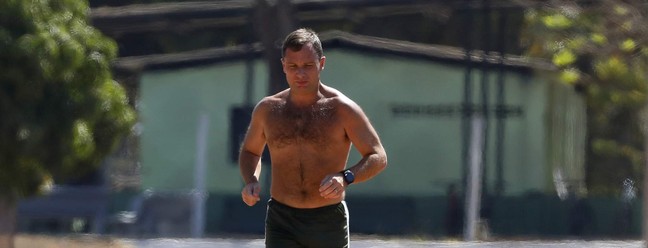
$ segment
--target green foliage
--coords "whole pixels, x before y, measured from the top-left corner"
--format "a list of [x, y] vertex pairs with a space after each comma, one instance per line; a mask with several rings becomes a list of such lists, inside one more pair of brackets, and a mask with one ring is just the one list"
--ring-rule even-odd
[[575, 69], [571, 68], [560, 71], [559, 79], [564, 83], [572, 85], [577, 83], [580, 79], [581, 76], [579, 71]]
[[75, 177], [93, 169], [114, 149], [121, 138], [128, 133], [136, 117], [121, 86], [112, 79], [110, 61], [116, 57], [117, 45], [88, 24], [88, 7], [86, 1], [74, 0], [2, 0], [0, 6], [0, 86], [0, 195], [7, 197], [22, 197], [37, 194], [44, 184], [51, 183], [52, 179]]
[[588, 118], [587, 130], [589, 144], [586, 161], [587, 182], [591, 193], [616, 194], [623, 179], [630, 178], [636, 181], [641, 178], [644, 161], [643, 152], [643, 136], [639, 121], [640, 110], [645, 107], [648, 93], [647, 81], [648, 55], [645, 51], [648, 47], [648, 31], [644, 28], [647, 21], [648, 6], [642, 1], [619, 1], [605, 0], [585, 4], [572, 1], [556, 1], [541, 8], [528, 11], [525, 19], [528, 26], [527, 32], [523, 39], [529, 56], [549, 58], [557, 69], [557, 80], [570, 85], [578, 85], [586, 99]]
[[576, 58], [576, 56], [568, 49], [564, 49], [554, 54], [552, 62], [557, 66], [562, 67], [564, 67], [570, 65], [575, 62]]
[[572, 25], [572, 21], [564, 15], [557, 13], [555, 14], [554, 14], [543, 16], [542, 21], [545, 26], [550, 29], [558, 30], [562, 30], [568, 28]]

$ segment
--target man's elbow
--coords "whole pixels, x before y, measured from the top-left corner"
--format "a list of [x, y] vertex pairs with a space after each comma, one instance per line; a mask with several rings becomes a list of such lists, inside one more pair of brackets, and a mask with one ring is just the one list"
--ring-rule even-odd
[[387, 168], [388, 162], [388, 161], [386, 153], [383, 151], [377, 153], [378, 157], [376, 165], [378, 171], [382, 171]]
[[261, 155], [250, 151], [245, 149], [241, 149], [238, 159], [239, 163], [239, 165], [241, 165], [250, 161], [260, 161]]

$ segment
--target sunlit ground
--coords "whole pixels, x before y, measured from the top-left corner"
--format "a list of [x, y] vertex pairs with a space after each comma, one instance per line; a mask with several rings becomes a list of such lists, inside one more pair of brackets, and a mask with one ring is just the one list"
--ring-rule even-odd
[[118, 239], [105, 237], [100, 237], [92, 235], [55, 236], [37, 235], [30, 235], [20, 234], [15, 237], [14, 243], [16, 248], [129, 248], [134, 247]]
[[[128, 239], [92, 236], [93, 235], [62, 236], [18, 235], [16, 239], [16, 248], [134, 248], [237, 248], [260, 248], [265, 247], [262, 238], [258, 237], [215, 238], [201, 239]], [[600, 240], [596, 241], [570, 240], [541, 241], [537, 240], [521, 241], [464, 242], [456, 240], [428, 240], [416, 238], [388, 238], [372, 236], [358, 236], [352, 238], [351, 247], [356, 248], [375, 248], [392, 247], [413, 248], [424, 247], [447, 248], [512, 248], [516, 247], [533, 248], [613, 248], [617, 247], [628, 248], [643, 248], [643, 241], [631, 240]]]
[[[426, 247], [441, 248], [547, 248], [613, 248], [617, 247], [624, 248], [644, 248], [643, 243], [639, 241], [582, 241], [576, 240], [554, 241], [504, 241], [482, 242], [442, 241], [408, 240], [404, 239], [382, 240], [351, 240], [351, 248], [422, 248]], [[137, 248], [205, 248], [217, 247], [222, 248], [261, 248], [265, 247], [262, 239], [252, 240], [228, 239], [200, 240], [177, 240], [160, 239], [154, 240], [127, 241], [127, 244]]]

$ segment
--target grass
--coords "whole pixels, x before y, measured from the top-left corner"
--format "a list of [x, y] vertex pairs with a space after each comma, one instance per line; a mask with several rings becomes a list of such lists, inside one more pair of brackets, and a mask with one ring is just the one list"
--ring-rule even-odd
[[67, 235], [61, 236], [37, 235], [19, 234], [15, 236], [14, 245], [15, 243], [15, 248], [133, 248], [115, 239], [108, 237], [103, 237], [91, 235]]

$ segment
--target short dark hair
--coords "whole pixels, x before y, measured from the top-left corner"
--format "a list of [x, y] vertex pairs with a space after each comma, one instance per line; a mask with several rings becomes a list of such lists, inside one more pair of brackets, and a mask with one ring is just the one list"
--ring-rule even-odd
[[286, 49], [290, 49], [293, 51], [299, 51], [305, 45], [311, 43], [319, 58], [323, 58], [323, 51], [321, 42], [316, 32], [308, 28], [300, 28], [287, 35], [283, 43], [282, 50], [282, 57], [284, 57]]

